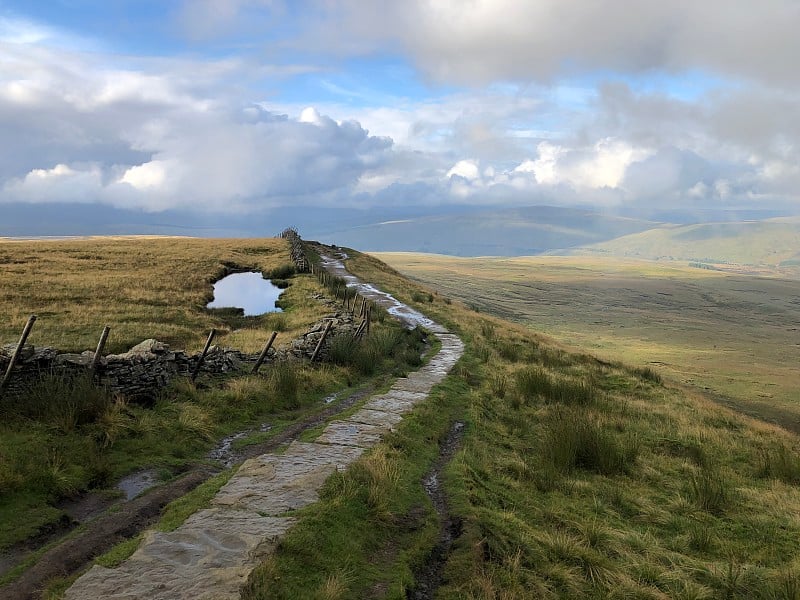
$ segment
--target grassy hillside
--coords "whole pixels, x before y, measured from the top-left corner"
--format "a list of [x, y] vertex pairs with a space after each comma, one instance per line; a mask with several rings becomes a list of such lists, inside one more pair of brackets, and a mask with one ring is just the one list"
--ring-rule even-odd
[[712, 223], [688, 225], [667, 225], [628, 235], [609, 241], [601, 242], [575, 252], [647, 259], [695, 261], [709, 263], [734, 263], [744, 265], [761, 265], [773, 267], [797, 267], [800, 263], [800, 220], [786, 218], [751, 222], [727, 223]]
[[682, 390], [662, 386], [653, 371], [598, 361], [584, 353], [570, 352], [528, 328], [474, 312], [459, 302], [433, 293], [430, 303], [424, 290], [370, 257], [359, 255], [349, 263], [354, 271], [456, 330], [466, 342], [466, 353], [449, 378], [386, 440], [345, 473], [335, 475], [326, 483], [320, 503], [297, 513], [300, 523], [249, 580], [244, 598], [407, 598], [415, 568], [429, 559], [439, 528], [420, 484], [453, 420], [466, 422], [464, 443], [444, 475], [454, 518], [461, 524], [451, 553], [445, 556], [443, 579], [436, 598], [797, 598], [800, 593], [800, 456], [797, 436], [736, 414]]
[[[39, 317], [29, 341], [35, 345], [51, 345], [63, 350], [81, 351], [95, 348], [104, 324], [112, 327], [106, 351], [119, 353], [148, 338], [155, 338], [176, 348], [199, 349], [212, 327], [219, 329], [221, 344], [255, 352], [264, 344], [263, 333], [254, 333], [259, 327], [281, 329], [279, 344], [289, 340], [304, 324], [305, 315], [296, 320], [291, 313], [233, 320], [203, 309], [213, 296], [213, 283], [230, 268], [259, 270], [268, 273], [291, 263], [286, 242], [279, 239], [224, 240], [220, 239], [120, 237], [116, 238], [95, 238], [65, 241], [0, 241], [0, 315], [0, 343], [16, 343], [29, 314], [35, 314]], [[296, 285], [308, 287], [309, 283], [299, 278]]]
[[501, 255], [510, 256], [539, 254], [549, 250], [583, 246], [651, 228], [656, 224], [643, 220], [618, 217], [582, 210], [543, 206], [418, 217], [393, 220], [329, 232], [324, 237], [339, 243], [370, 251], [397, 250], [418, 251], [466, 256], [478, 256]]
[[[68, 377], [45, 373], [21, 395], [0, 394], [0, 559], [16, 546], [36, 543], [72, 526], [66, 505], [86, 498], [102, 506], [119, 497], [115, 484], [124, 475], [145, 468], [154, 470], [161, 482], [208, 463], [208, 452], [221, 438], [235, 432], [244, 432], [236, 444], [264, 443], [297, 422], [330, 406], [321, 399], [366, 383], [381, 386], [394, 370], [402, 371], [419, 362], [419, 339], [377, 310], [369, 338], [359, 345], [346, 338], [331, 350], [335, 362], [311, 365], [305, 361], [266, 363], [256, 376], [246, 367], [225, 377], [199, 378], [196, 384], [179, 377], [149, 405], [141, 405], [94, 386], [89, 376]], [[202, 343], [211, 326], [223, 329], [223, 344], [259, 350], [276, 327], [285, 343], [333, 310], [314, 296], [331, 295], [310, 273], [291, 276], [281, 303], [287, 308], [283, 314], [248, 318], [224, 316], [204, 309], [213, 282], [226, 267], [255, 267], [266, 270], [282, 269], [290, 259], [286, 240], [226, 240], [111, 238], [57, 242], [17, 242], [0, 244], [0, 266], [4, 341], [14, 341], [29, 312], [41, 315], [30, 342], [82, 349], [94, 347], [99, 329], [106, 323], [112, 326], [112, 348], [125, 348], [149, 336], [188, 347]], [[4, 560], [0, 560], [0, 586], [20, 574], [20, 568], [5, 574]]]
[[505, 259], [472, 259], [387, 252], [378, 256], [404, 273], [480, 309], [546, 333], [563, 342], [605, 358], [655, 368], [671, 381], [692, 386], [728, 399], [736, 407], [800, 430], [800, 408], [796, 370], [800, 359], [797, 328], [800, 321], [796, 281], [736, 275], [670, 263], [591, 257], [536, 257]]

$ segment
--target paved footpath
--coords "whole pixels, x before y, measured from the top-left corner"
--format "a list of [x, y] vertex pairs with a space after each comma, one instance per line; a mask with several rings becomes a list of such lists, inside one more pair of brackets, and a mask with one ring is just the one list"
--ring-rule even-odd
[[464, 351], [462, 341], [443, 327], [371, 285], [362, 283], [345, 271], [341, 257], [323, 257], [326, 268], [336, 275], [345, 277], [349, 286], [387, 310], [408, 326], [423, 325], [441, 340], [441, 350], [424, 366], [407, 377], [398, 379], [388, 392], [371, 398], [360, 410], [345, 420], [332, 421], [314, 443], [293, 442], [283, 455], [266, 454], [246, 461], [213, 499], [210, 508], [198, 511], [173, 532], [148, 532], [137, 551], [117, 568], [93, 567], [75, 582], [65, 595], [66, 600], [122, 599], [127, 600], [229, 599], [240, 598], [240, 589], [253, 569], [274, 549], [278, 540], [296, 521], [282, 515], [315, 502], [323, 482], [335, 471], [345, 469], [392, 428], [446, 376]]

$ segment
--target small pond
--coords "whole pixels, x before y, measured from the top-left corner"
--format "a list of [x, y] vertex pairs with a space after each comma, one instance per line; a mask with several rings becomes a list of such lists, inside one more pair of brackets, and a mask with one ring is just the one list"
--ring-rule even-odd
[[261, 273], [237, 273], [229, 275], [218, 281], [214, 285], [214, 301], [208, 304], [206, 308], [243, 308], [245, 316], [255, 316], [270, 312], [278, 312], [282, 310], [275, 306], [275, 302], [284, 290], [279, 288], [263, 277]]

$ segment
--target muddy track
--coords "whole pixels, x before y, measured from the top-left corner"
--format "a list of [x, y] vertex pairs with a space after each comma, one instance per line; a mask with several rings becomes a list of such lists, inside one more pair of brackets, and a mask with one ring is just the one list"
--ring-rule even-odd
[[429, 472], [423, 477], [422, 484], [435, 509], [440, 521], [440, 529], [437, 542], [427, 560], [414, 574], [415, 586], [407, 591], [406, 598], [410, 600], [431, 600], [441, 583], [443, 568], [449, 556], [452, 544], [462, 533], [462, 520], [450, 514], [448, 500], [441, 481], [443, 471], [452, 459], [459, 447], [464, 434], [464, 423], [456, 420], [451, 427], [447, 436], [440, 446], [439, 456]]
[[[122, 541], [140, 533], [157, 522], [163, 508], [169, 503], [186, 494], [221, 470], [209, 465], [196, 466], [176, 479], [157, 487], [134, 499], [119, 505], [119, 511], [105, 514], [87, 523], [83, 531], [50, 549], [16, 581], [0, 588], [0, 598], [11, 600], [37, 598], [49, 579], [71, 575], [89, 566], [94, 559]], [[275, 450], [299, 438], [305, 431], [318, 427], [338, 414], [350, 408], [373, 392], [373, 388], [364, 388], [317, 413], [289, 426], [281, 432], [265, 442], [243, 447], [231, 456], [234, 463]]]

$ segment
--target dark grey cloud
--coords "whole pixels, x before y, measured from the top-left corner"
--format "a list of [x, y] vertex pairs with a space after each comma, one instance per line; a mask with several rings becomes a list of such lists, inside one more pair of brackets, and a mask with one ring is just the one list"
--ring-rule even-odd
[[555, 79], [564, 75], [601, 69], [629, 73], [663, 70], [669, 72], [703, 70], [724, 76], [768, 82], [772, 85], [794, 87], [800, 83], [800, 74], [792, 63], [800, 53], [800, 38], [796, 33], [800, 18], [800, 5], [794, 0], [703, 0], [643, 1], [599, 0], [577, 4], [558, 0], [442, 0], [435, 2], [386, 0], [366, 3], [354, 0], [310, 2], [306, 15], [311, 35], [302, 41], [344, 53], [367, 52], [395, 41], [413, 55], [421, 69], [437, 80], [478, 85], [497, 80]]

